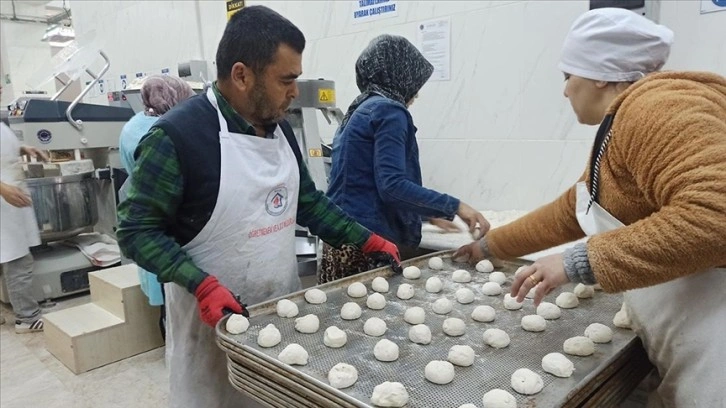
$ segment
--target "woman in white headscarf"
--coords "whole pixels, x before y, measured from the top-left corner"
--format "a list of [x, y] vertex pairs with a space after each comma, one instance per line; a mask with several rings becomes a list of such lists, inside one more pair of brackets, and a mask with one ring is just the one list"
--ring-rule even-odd
[[726, 349], [722, 344], [726, 334], [726, 155], [726, 78], [706, 72], [658, 72], [667, 60], [674, 35], [669, 29], [627, 10], [607, 8], [589, 11], [576, 20], [566, 38], [560, 64], [566, 83], [564, 92], [581, 123], [599, 126], [589, 163], [579, 182], [554, 201], [505, 226], [491, 230], [482, 240], [460, 248], [455, 256], [475, 261], [485, 257], [505, 259], [526, 255], [589, 236], [588, 240], [561, 253], [540, 258], [514, 279], [511, 295], [522, 301], [529, 290], [536, 286], [535, 305], [552, 290], [569, 282], [600, 284], [606, 292], [622, 292], [635, 330], [662, 380], [650, 402], [656, 406], [681, 407], [726, 407]]

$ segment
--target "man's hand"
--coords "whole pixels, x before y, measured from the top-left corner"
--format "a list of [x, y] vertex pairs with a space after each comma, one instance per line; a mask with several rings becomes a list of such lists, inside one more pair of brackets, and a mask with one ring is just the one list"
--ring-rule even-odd
[[372, 234], [361, 249], [363, 253], [375, 261], [381, 261], [390, 265], [394, 272], [401, 273], [402, 269], [400, 265], [400, 255], [397, 246], [393, 243], [376, 234]]
[[515, 278], [512, 284], [510, 295], [517, 298], [517, 301], [521, 303], [530, 289], [536, 286], [534, 301], [534, 305], [538, 306], [544, 297], [556, 288], [569, 282], [565, 269], [563, 259], [563, 253], [543, 257], [527, 267]]
[[49, 161], [49, 158], [46, 153], [36, 148], [31, 146], [23, 145], [20, 149], [20, 153], [34, 157], [43, 161]]
[[195, 292], [202, 321], [208, 325], [214, 328], [219, 320], [227, 313], [234, 313], [246, 315], [246, 310], [243, 306], [228, 289], [219, 283], [216, 277], [212, 276], [207, 276], [197, 288]]
[[25, 191], [18, 187], [8, 184], [4, 183], [0, 183], [0, 195], [4, 199], [10, 204], [14, 206], [19, 208], [31, 206], [32, 202], [31, 198]]
[[490, 230], [490, 224], [481, 213], [475, 210], [464, 202], [460, 202], [459, 208], [457, 214], [469, 227], [470, 232], [474, 235], [478, 223], [479, 233], [474, 236], [474, 239], [480, 239]]

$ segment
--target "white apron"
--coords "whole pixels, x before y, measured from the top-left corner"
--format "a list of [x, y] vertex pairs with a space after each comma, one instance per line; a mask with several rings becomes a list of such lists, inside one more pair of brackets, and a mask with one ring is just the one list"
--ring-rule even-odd
[[[40, 245], [40, 235], [34, 211], [32, 206], [19, 208], [12, 205], [0, 197], [0, 263], [6, 263], [27, 255], [30, 247]], [[24, 188], [22, 181], [25, 177], [20, 158], [20, 143], [14, 132], [6, 125], [0, 122], [0, 179], [3, 183]]]
[[[226, 121], [219, 110], [213, 91], [209, 89], [206, 95], [217, 111], [220, 125], [221, 171], [219, 191], [215, 208], [209, 221], [195, 238], [183, 247], [198, 267], [213, 276], [234, 293], [239, 294], [243, 303], [253, 305], [300, 289], [294, 243], [299, 184], [299, 168], [295, 157], [280, 128], [275, 129], [275, 138], [271, 139], [230, 133]], [[201, 321], [195, 297], [178, 284], [168, 283], [165, 285], [168, 316], [166, 357], [170, 374], [170, 406], [174, 408], [229, 407], [251, 408], [261, 406], [233, 388], [228, 379], [228, 371], [225, 353], [217, 346], [214, 330]]]
[[[632, 328], [641, 339], [649, 358], [658, 370], [661, 380], [655, 395], [651, 396], [648, 406], [659, 406], [685, 408], [692, 407], [726, 407], [726, 347], [723, 342], [726, 337], [726, 268], [716, 268], [649, 287], [627, 291], [623, 294], [627, 310], [632, 322]], [[590, 196], [585, 182], [579, 182], [576, 187], [576, 216], [581, 229], [589, 236], [623, 227], [622, 223], [595, 202], [587, 212]]]

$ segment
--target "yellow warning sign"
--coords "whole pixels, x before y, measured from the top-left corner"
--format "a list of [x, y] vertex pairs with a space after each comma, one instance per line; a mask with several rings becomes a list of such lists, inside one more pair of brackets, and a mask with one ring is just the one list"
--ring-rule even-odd
[[245, 0], [228, 0], [227, 2], [226, 0], [227, 16], [227, 20], [229, 21], [234, 14], [238, 11], [243, 8], [245, 4]]
[[318, 96], [319, 102], [332, 103], [336, 102], [335, 101], [335, 90], [333, 89], [319, 89], [318, 92]]
[[316, 149], [313, 148], [309, 149], [309, 157], [323, 157], [322, 149]]

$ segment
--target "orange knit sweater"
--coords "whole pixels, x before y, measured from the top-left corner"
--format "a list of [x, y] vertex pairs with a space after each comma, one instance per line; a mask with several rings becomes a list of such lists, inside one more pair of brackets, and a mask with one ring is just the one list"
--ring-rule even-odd
[[[611, 139], [601, 163], [599, 204], [623, 223], [626, 227], [593, 236], [588, 241], [587, 248], [590, 265], [599, 284], [607, 291], [614, 292], [654, 285], [714, 267], [726, 265], [726, 78], [715, 74], [698, 72], [663, 72], [650, 75], [634, 84], [616, 98], [607, 113], [615, 113]], [[498, 258], [512, 258], [536, 252], [584, 237], [575, 216], [575, 189], [574, 185], [556, 200], [509, 224], [489, 232], [486, 237], [489, 250]], [[589, 172], [585, 171], [580, 180], [587, 180]]]

